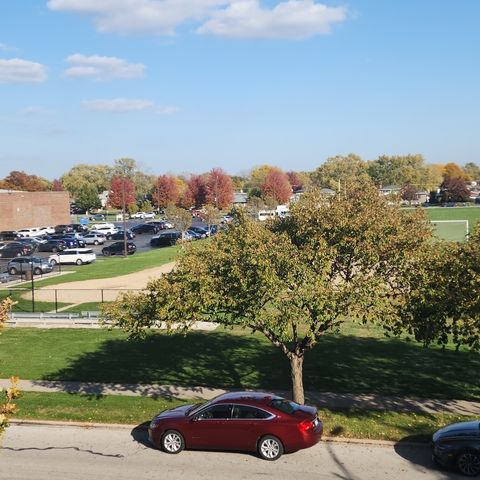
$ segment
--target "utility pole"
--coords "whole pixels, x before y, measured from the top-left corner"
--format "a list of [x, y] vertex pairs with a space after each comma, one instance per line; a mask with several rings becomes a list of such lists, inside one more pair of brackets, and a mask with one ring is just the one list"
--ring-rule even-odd
[[123, 175], [122, 178], [122, 211], [123, 229], [124, 239], [123, 237], [124, 243], [124, 256], [127, 257], [128, 253], [127, 246], [127, 242], [126, 221], [126, 215], [125, 194], [125, 175]]

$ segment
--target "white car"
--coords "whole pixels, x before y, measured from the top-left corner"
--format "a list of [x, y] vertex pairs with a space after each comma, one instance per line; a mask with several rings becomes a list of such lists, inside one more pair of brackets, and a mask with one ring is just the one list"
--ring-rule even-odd
[[42, 234], [54, 234], [55, 232], [55, 228], [51, 226], [41, 226], [43, 227], [38, 227], [38, 229], [41, 233]]
[[39, 236], [44, 234], [44, 232], [42, 232], [37, 228], [25, 228], [23, 229], [18, 230], [14, 233], [16, 233], [18, 237], [26, 238]]
[[155, 217], [155, 213], [153, 212], [144, 212], [144, 214], [143, 218], [146, 219], [154, 219]]
[[96, 261], [96, 255], [91, 249], [87, 248], [78, 248], [74, 249], [66, 249], [62, 251], [55, 254], [49, 256], [48, 260], [51, 265], [62, 264], [72, 264], [81, 265], [89, 263], [92, 263]]
[[131, 220], [132, 219], [144, 219], [145, 217], [145, 213], [143, 212], [137, 212], [130, 215]]
[[99, 226], [95, 225], [94, 228], [88, 233], [100, 233], [106, 236], [107, 240], [109, 237], [115, 233], [117, 233], [119, 229], [113, 225], [112, 226], [104, 225]]

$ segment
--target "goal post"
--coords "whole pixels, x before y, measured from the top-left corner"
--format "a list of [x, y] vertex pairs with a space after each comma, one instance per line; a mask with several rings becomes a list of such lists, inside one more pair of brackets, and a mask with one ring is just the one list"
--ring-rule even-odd
[[465, 241], [468, 237], [470, 232], [469, 225], [469, 220], [431, 220], [430, 223], [434, 226], [435, 234], [437, 237], [443, 240], [454, 241]]

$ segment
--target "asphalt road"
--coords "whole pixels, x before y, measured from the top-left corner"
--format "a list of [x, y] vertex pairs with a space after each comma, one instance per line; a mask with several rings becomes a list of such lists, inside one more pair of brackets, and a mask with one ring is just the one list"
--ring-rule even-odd
[[438, 469], [431, 461], [429, 449], [424, 447], [366, 445], [323, 442], [309, 449], [282, 456], [277, 462], [267, 462], [247, 453], [185, 451], [177, 455], [169, 455], [153, 449], [148, 444], [145, 430], [138, 428], [121, 428], [115, 429], [45, 426], [11, 426], [4, 435], [0, 452], [0, 478], [7, 480], [75, 480], [79, 479], [126, 480], [160, 479], [164, 480], [205, 479], [212, 480], [270, 478], [277, 480], [291, 480], [296, 477], [305, 480], [375, 480], [458, 479], [462, 477]]

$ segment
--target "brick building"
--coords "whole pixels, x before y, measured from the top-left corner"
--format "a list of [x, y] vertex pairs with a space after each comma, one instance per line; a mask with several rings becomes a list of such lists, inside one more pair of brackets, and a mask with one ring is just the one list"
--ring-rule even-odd
[[4, 190], [0, 190], [0, 230], [16, 230], [24, 228], [62, 224], [67, 224], [71, 222], [70, 217], [70, 201], [68, 192], [63, 191], [33, 192]]

